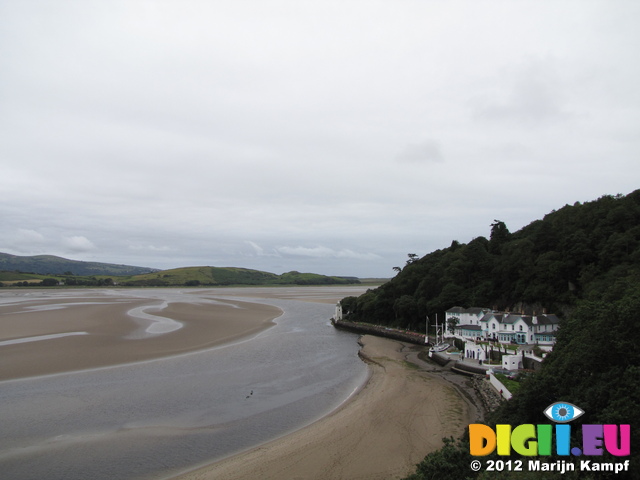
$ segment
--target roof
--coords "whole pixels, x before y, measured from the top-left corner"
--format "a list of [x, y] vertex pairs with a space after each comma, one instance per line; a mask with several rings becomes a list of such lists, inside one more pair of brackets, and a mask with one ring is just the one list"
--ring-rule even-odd
[[451, 313], [464, 314], [462, 313], [473, 314], [477, 315], [479, 314], [490, 311], [490, 309], [488, 308], [475, 307], [465, 308], [458, 306], [454, 306], [446, 311], [447, 314]]
[[537, 332], [536, 331], [535, 336], [556, 336], [557, 332], [555, 331], [550, 331], [548, 332]]
[[472, 308], [467, 309], [467, 312], [477, 314], [486, 312], [491, 310], [488, 308], [474, 307], [470, 307]]
[[459, 325], [455, 327], [460, 329], [474, 331], [480, 331], [482, 330], [480, 326], [478, 325]]
[[551, 324], [557, 324], [560, 322], [556, 315], [550, 314], [552, 315], [548, 315], [544, 314], [546, 315], [539, 315], [537, 316], [538, 324], [542, 325]]
[[527, 321], [526, 316], [525, 316], [518, 314], [505, 314], [502, 319], [500, 323], [509, 324], [513, 324], [521, 320], [526, 321], [524, 322], [530, 325], [532, 325], [530, 316], [527, 323]]
[[501, 322], [503, 315], [498, 313], [492, 312], [486, 314], [479, 320], [481, 321], [488, 322], [493, 318], [494, 318], [499, 322]]

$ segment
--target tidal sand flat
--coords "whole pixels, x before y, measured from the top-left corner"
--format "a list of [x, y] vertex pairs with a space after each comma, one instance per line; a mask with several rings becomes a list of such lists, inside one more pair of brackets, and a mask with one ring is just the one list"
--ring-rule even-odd
[[140, 361], [212, 347], [254, 334], [269, 327], [282, 311], [274, 306], [249, 302], [203, 298], [177, 292], [141, 292], [122, 290], [92, 290], [72, 292], [61, 291], [58, 296], [46, 291], [32, 291], [14, 290], [3, 294], [0, 300], [0, 351], [3, 360], [0, 364], [0, 380], [11, 379], [94, 368]]
[[[72, 361], [72, 370], [0, 381], [0, 418], [4, 419], [0, 435], [0, 470], [4, 479], [27, 480], [38, 478], [73, 480], [97, 480], [165, 478], [229, 457], [302, 428], [334, 411], [366, 382], [369, 369], [358, 357], [357, 335], [334, 329], [328, 321], [335, 309], [329, 302], [307, 301], [328, 295], [301, 287], [305, 301], [276, 298], [260, 299], [234, 296], [231, 289], [39, 290], [0, 290], [1, 321], [48, 312], [27, 328], [27, 324], [15, 324], [14, 335], [6, 334], [2, 341], [32, 338], [27, 342], [2, 346], [0, 352], [21, 345], [45, 347], [44, 352], [57, 342], [95, 336], [104, 326], [94, 319], [111, 320], [111, 315], [95, 314], [103, 309], [119, 313], [120, 329], [112, 333], [122, 345], [175, 339], [202, 316], [208, 322], [207, 306], [226, 304], [229, 315], [240, 314], [246, 302], [269, 306], [283, 313], [272, 321], [276, 325], [242, 337], [229, 337], [210, 348], [196, 348], [171, 341], [170, 349], [187, 349], [185, 353], [155, 356], [146, 360], [119, 364], [120, 358], [109, 360], [115, 363], [99, 368], [80, 368]], [[162, 322], [167, 318], [182, 325], [178, 330], [156, 335], [146, 329], [159, 323], [149, 318], [154, 315]], [[50, 319], [69, 328], [41, 328]], [[70, 337], [41, 337], [74, 332], [94, 332]], [[194, 334], [189, 341], [207, 342]], [[337, 298], [354, 293], [351, 288]], [[88, 315], [79, 319], [73, 312]], [[141, 335], [139, 340], [123, 338]], [[57, 316], [66, 311], [68, 318]], [[245, 296], [252, 289], [242, 289]]]
[[365, 387], [341, 408], [332, 414], [303, 429], [244, 453], [188, 473], [176, 478], [180, 480], [239, 480], [253, 478], [264, 480], [299, 479], [314, 480], [390, 479], [410, 474], [426, 454], [439, 448], [443, 437], [462, 435], [465, 426], [474, 421], [472, 410], [454, 388], [446, 381], [415, 368], [407, 368], [406, 355], [400, 342], [365, 335], [361, 341], [363, 345], [362, 354], [368, 361], [372, 375]]

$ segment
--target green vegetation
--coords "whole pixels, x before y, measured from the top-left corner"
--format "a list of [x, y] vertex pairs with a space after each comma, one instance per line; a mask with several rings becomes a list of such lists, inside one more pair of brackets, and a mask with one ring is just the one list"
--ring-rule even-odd
[[505, 375], [500, 373], [496, 373], [495, 375], [498, 380], [514, 395], [520, 388], [520, 382], [509, 378]]
[[[391, 324], [416, 322], [399, 305], [409, 303], [405, 296], [413, 298], [419, 317], [454, 305], [546, 308], [564, 314], [554, 349], [546, 358], [540, 371], [523, 379], [513, 397], [491, 413], [488, 424], [508, 424], [512, 425], [549, 423], [543, 412], [551, 403], [565, 400], [578, 405], [586, 413], [572, 423], [572, 445], [580, 445], [580, 425], [585, 424], [631, 424], [631, 446], [640, 443], [640, 330], [637, 326], [640, 315], [640, 190], [626, 196], [605, 196], [593, 202], [563, 207], [511, 235], [502, 222], [494, 222], [490, 240], [480, 237], [465, 245], [455, 242], [448, 248], [409, 262], [391, 282], [360, 297], [343, 300], [343, 309], [347, 306], [351, 318], [374, 318], [377, 322]], [[637, 478], [637, 470], [615, 474], [611, 472], [472, 472], [467, 438], [457, 441], [447, 440], [443, 448], [427, 456], [408, 479], [415, 480], [458, 478], [475, 479], [626, 479]], [[595, 459], [599, 462], [614, 462], [629, 459], [632, 466], [640, 463], [640, 450], [632, 447], [631, 457], [614, 458], [606, 454]], [[576, 459], [552, 457], [540, 457], [544, 462]], [[483, 462], [490, 458], [515, 460], [519, 458], [514, 452], [510, 457], [484, 457]]]
[[71, 260], [51, 255], [25, 256], [17, 256], [4, 253], [0, 253], [0, 270], [5, 271], [24, 272], [42, 275], [76, 275], [81, 276], [104, 275], [113, 276], [134, 275], [157, 271], [156, 269], [124, 265], [94, 262], [88, 262]]
[[54, 286], [58, 285], [75, 286], [202, 286], [255, 285], [335, 285], [356, 284], [360, 282], [354, 277], [338, 277], [292, 271], [279, 275], [267, 272], [241, 268], [225, 267], [207, 267], [185, 267], [130, 276], [76, 276], [68, 272], [62, 275], [45, 275], [27, 274], [16, 272], [0, 272], [0, 286]]
[[511, 234], [504, 222], [496, 221], [491, 225], [491, 238], [477, 237], [466, 245], [453, 240], [450, 247], [435, 251], [419, 259], [411, 253], [404, 268], [396, 267], [398, 274], [387, 283], [360, 296], [343, 300], [343, 309], [350, 319], [410, 329], [421, 329], [425, 318], [456, 305], [467, 307], [474, 306], [516, 310], [526, 306], [541, 312], [543, 308], [560, 315], [567, 315], [581, 299], [615, 301], [634, 291], [640, 280], [640, 189], [626, 196], [605, 196], [593, 202], [564, 207]]
[[312, 273], [288, 272], [281, 275], [251, 269], [228, 267], [210, 267], [189, 267], [166, 270], [150, 274], [135, 276], [121, 279], [122, 284], [128, 286], [163, 286], [184, 285], [188, 286], [207, 285], [211, 286], [244, 285], [331, 285], [359, 283], [357, 279], [353, 278], [326, 276]]

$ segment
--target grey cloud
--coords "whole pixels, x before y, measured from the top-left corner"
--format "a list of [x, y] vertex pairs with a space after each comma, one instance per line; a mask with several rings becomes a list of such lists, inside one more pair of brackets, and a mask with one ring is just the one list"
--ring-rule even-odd
[[564, 95], [563, 90], [568, 87], [562, 84], [556, 71], [555, 62], [530, 59], [525, 64], [515, 68], [505, 69], [503, 76], [494, 78], [495, 85], [491, 90], [480, 97], [476, 97], [472, 102], [475, 117], [479, 120], [491, 120], [509, 122], [514, 121], [518, 122], [539, 124], [553, 122], [570, 118], [573, 114], [566, 109], [563, 99]]
[[[51, 253], [82, 259], [166, 268], [188, 265], [233, 265], [278, 272], [294, 270], [343, 275], [385, 276], [411, 252], [421, 254], [481, 235], [495, 217], [504, 220], [512, 231], [564, 204], [639, 188], [640, 173], [632, 163], [640, 154], [635, 134], [640, 102], [634, 94], [640, 67], [629, 61], [640, 34], [633, 21], [621, 21], [634, 13], [625, 2], [544, 2], [523, 0], [515, 6], [492, 0], [476, 4], [416, 2], [356, 1], [294, 2], [275, 0], [239, 2], [104, 2], [91, 0], [57, 3], [35, 0], [28, 2], [0, 2], [0, 53], [5, 67], [0, 72], [0, 192], [0, 250], [18, 254]], [[505, 188], [537, 193], [544, 183], [546, 195], [524, 194], [505, 202]]]
[[369, 260], [380, 259], [380, 256], [372, 253], [361, 253], [348, 249], [344, 249], [336, 250], [332, 248], [323, 246], [306, 247], [302, 246], [297, 246], [293, 247], [289, 246], [281, 246], [276, 249], [279, 253], [287, 255], [304, 257], [325, 258], [338, 258], [362, 260]]
[[67, 251], [71, 253], [82, 253], [94, 251], [97, 249], [96, 245], [90, 240], [84, 236], [73, 236], [69, 237], [64, 237], [61, 242], [63, 248]]
[[423, 142], [408, 145], [397, 157], [397, 161], [405, 163], [419, 163], [442, 162], [444, 159], [439, 142], [432, 140], [428, 140]]

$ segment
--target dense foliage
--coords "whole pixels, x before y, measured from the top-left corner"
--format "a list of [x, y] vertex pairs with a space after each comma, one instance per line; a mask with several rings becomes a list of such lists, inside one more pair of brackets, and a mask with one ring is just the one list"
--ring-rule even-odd
[[354, 320], [415, 329], [423, 324], [425, 316], [444, 311], [453, 306], [516, 309], [524, 305], [538, 311], [544, 308], [559, 315], [568, 314], [580, 299], [616, 301], [631, 292], [640, 281], [640, 189], [626, 196], [604, 196], [596, 201], [564, 207], [545, 216], [512, 234], [503, 222], [496, 220], [491, 226], [491, 238], [477, 237], [466, 245], [453, 240], [450, 247], [429, 254], [419, 259], [411, 253], [407, 263], [394, 278], [382, 286], [359, 297], [348, 297], [342, 301], [344, 313]]
[[[640, 443], [640, 330], [637, 325], [640, 314], [640, 190], [625, 197], [604, 197], [594, 202], [563, 208], [513, 234], [502, 237], [499, 249], [491, 248], [491, 240], [481, 242], [489, 248], [474, 250], [490, 262], [490, 270], [495, 277], [482, 277], [487, 289], [454, 299], [452, 303], [476, 302], [478, 297], [499, 305], [511, 305], [522, 299], [528, 303], [553, 306], [570, 312], [562, 321], [554, 350], [545, 360], [540, 371], [524, 380], [518, 393], [491, 414], [489, 424], [530, 424], [549, 423], [542, 411], [554, 402], [565, 401], [578, 405], [586, 414], [572, 422], [572, 445], [580, 445], [580, 424], [631, 424], [631, 457], [615, 458], [608, 455], [588, 458], [598, 462], [618, 462], [630, 459], [631, 471], [621, 473], [576, 471], [563, 474], [547, 472], [473, 472], [469, 466], [471, 460], [466, 439], [456, 442], [448, 441], [442, 449], [427, 456], [410, 479], [415, 480], [438, 478], [497, 479], [628, 479], [639, 478], [640, 451], [637, 447]], [[458, 245], [436, 254], [439, 260], [428, 260], [445, 272], [452, 268], [441, 259], [447, 257], [452, 261], [461, 260], [455, 253], [466, 247]], [[434, 290], [440, 298], [424, 307], [442, 308], [442, 291], [469, 284], [459, 283], [452, 287]], [[536, 457], [548, 462], [561, 459], [577, 463], [576, 457]], [[492, 292], [488, 297], [475, 296]], [[513, 455], [502, 460], [519, 458]]]

